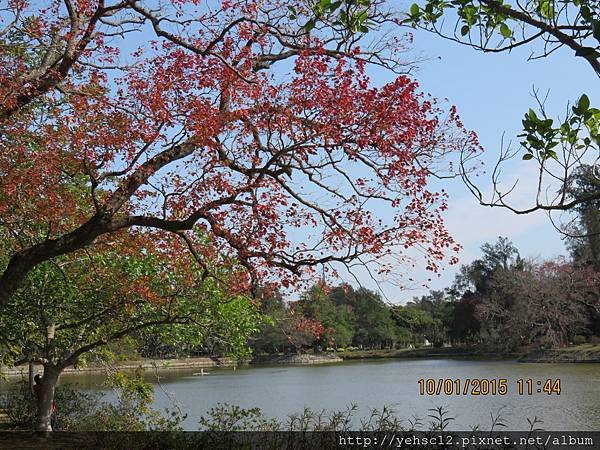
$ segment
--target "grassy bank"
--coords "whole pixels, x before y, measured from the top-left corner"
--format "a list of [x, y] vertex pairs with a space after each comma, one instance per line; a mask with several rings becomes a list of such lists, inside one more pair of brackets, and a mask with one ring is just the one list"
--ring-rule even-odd
[[435, 348], [427, 347], [429, 348], [409, 349], [362, 350], [349, 351], [338, 353], [345, 360], [379, 359], [412, 358], [444, 358], [461, 357], [489, 359], [513, 359], [522, 356], [521, 354], [507, 353], [497, 353], [470, 348], [462, 347], [455, 347]]
[[565, 362], [600, 363], [600, 344], [583, 344], [576, 346], [572, 346], [560, 349], [548, 350], [540, 350], [532, 352], [518, 360], [524, 362], [553, 363]]
[[252, 364], [274, 364], [291, 365], [298, 364], [303, 365], [320, 364], [324, 364], [342, 362], [341, 354], [335, 353], [308, 353], [293, 355], [262, 355], [256, 356], [249, 362]]
[[459, 357], [483, 359], [516, 359], [520, 362], [561, 363], [573, 362], [590, 363], [600, 362], [600, 344], [584, 344], [559, 349], [547, 350], [538, 350], [528, 353], [508, 353], [492, 352], [481, 349], [462, 347], [434, 348], [383, 350], [350, 351], [338, 353], [345, 360], [381, 359], [396, 358], [446, 358]]

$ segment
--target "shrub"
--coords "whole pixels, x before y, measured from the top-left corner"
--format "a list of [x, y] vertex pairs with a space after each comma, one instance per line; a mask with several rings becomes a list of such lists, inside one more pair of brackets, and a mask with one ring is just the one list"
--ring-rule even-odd
[[[288, 415], [284, 421], [266, 417], [260, 408], [245, 409], [239, 406], [219, 403], [208, 411], [207, 416], [202, 416], [199, 421], [200, 429], [206, 431], [272, 431], [315, 432], [332, 431], [340, 432], [353, 431], [409, 431], [423, 425], [419, 418], [404, 422], [398, 415], [396, 410], [390, 406], [384, 406], [381, 410], [374, 408], [369, 410], [367, 417], [357, 418], [358, 408], [357, 404], [350, 404], [345, 409], [328, 412], [324, 410], [316, 411], [307, 407], [300, 412]], [[445, 409], [440, 407], [429, 410], [429, 429], [434, 430], [441, 430], [446, 429], [449, 423], [453, 420]]]
[[[165, 410], [165, 415], [151, 407], [154, 392], [152, 385], [144, 381], [140, 370], [132, 374], [116, 372], [110, 377], [108, 382], [117, 392], [117, 402], [102, 400], [104, 393], [79, 390], [76, 384], [62, 384], [56, 387], [55, 402], [57, 406], [57, 417], [58, 431], [166, 431], [181, 430], [180, 424], [186, 417], [178, 410]], [[36, 406], [27, 381], [22, 379], [15, 388], [0, 394], [0, 409], [6, 410], [8, 418], [8, 426], [13, 429], [34, 429], [36, 414]]]
[[36, 410], [33, 397], [27, 380], [20, 380], [15, 387], [7, 392], [0, 393], [0, 410], [5, 410], [7, 417], [7, 423], [10, 428], [31, 428], [35, 420]]
[[[65, 384], [57, 387], [55, 393], [55, 402], [59, 408], [57, 412], [57, 421], [61, 430], [77, 430], [79, 425], [86, 422], [93, 423], [90, 417], [98, 407], [102, 394], [79, 391], [76, 385]], [[7, 392], [0, 394], [0, 408], [6, 411], [9, 427], [17, 429], [34, 429], [35, 423], [37, 408], [27, 380], [23, 379], [16, 383], [15, 387]]]

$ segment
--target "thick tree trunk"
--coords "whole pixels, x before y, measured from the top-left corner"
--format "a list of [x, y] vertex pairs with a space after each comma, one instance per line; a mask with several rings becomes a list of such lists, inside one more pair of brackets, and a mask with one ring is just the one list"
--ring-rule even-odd
[[80, 249], [92, 243], [98, 236], [109, 231], [110, 219], [97, 214], [75, 230], [56, 239], [50, 239], [26, 249], [13, 254], [4, 270], [0, 275], [0, 309], [7, 304], [11, 297], [34, 267], [43, 262], [51, 259]]
[[61, 371], [58, 367], [51, 365], [44, 365], [44, 371], [37, 397], [37, 408], [36, 429], [39, 431], [51, 431], [51, 420], [55, 389]]

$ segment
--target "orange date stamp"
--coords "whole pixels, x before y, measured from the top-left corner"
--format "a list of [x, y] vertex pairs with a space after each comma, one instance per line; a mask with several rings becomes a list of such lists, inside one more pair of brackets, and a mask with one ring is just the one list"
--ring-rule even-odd
[[420, 395], [439, 395], [486, 396], [490, 395], [495, 396], [503, 396], [508, 394], [512, 387], [518, 395], [532, 395], [537, 394], [560, 395], [561, 391], [561, 382], [560, 378], [539, 380], [533, 379], [519, 379], [510, 384], [507, 378], [475, 378], [437, 379], [429, 378], [427, 379], [419, 379], [418, 383]]

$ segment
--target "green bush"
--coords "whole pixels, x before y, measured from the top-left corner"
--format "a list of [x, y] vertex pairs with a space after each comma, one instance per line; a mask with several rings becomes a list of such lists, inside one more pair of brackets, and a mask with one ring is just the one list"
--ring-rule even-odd
[[[84, 392], [78, 389], [76, 385], [65, 384], [57, 387], [55, 393], [55, 402], [58, 407], [57, 420], [60, 430], [77, 430], [81, 424], [86, 422], [93, 423], [91, 417], [100, 404], [101, 393]], [[37, 410], [36, 404], [27, 380], [20, 380], [14, 387], [7, 392], [0, 394], [0, 409], [5, 410], [8, 418], [9, 427], [15, 429], [34, 429]]]
[[10, 428], [28, 429], [32, 427], [35, 419], [36, 411], [32, 393], [27, 380], [20, 380], [15, 387], [7, 392], [0, 393], [0, 410], [6, 411], [7, 417], [7, 423]]
[[[57, 423], [59, 431], [172, 431], [181, 429], [180, 424], [186, 417], [178, 410], [166, 410], [164, 415], [151, 407], [154, 392], [152, 385], [144, 381], [142, 371], [131, 374], [116, 372], [109, 377], [108, 384], [117, 392], [117, 402], [102, 401], [103, 393], [79, 390], [76, 384], [62, 384], [56, 387], [55, 400], [57, 407]], [[0, 408], [7, 412], [9, 428], [25, 430], [35, 429], [36, 407], [27, 380], [20, 380], [14, 388], [0, 395]]]

